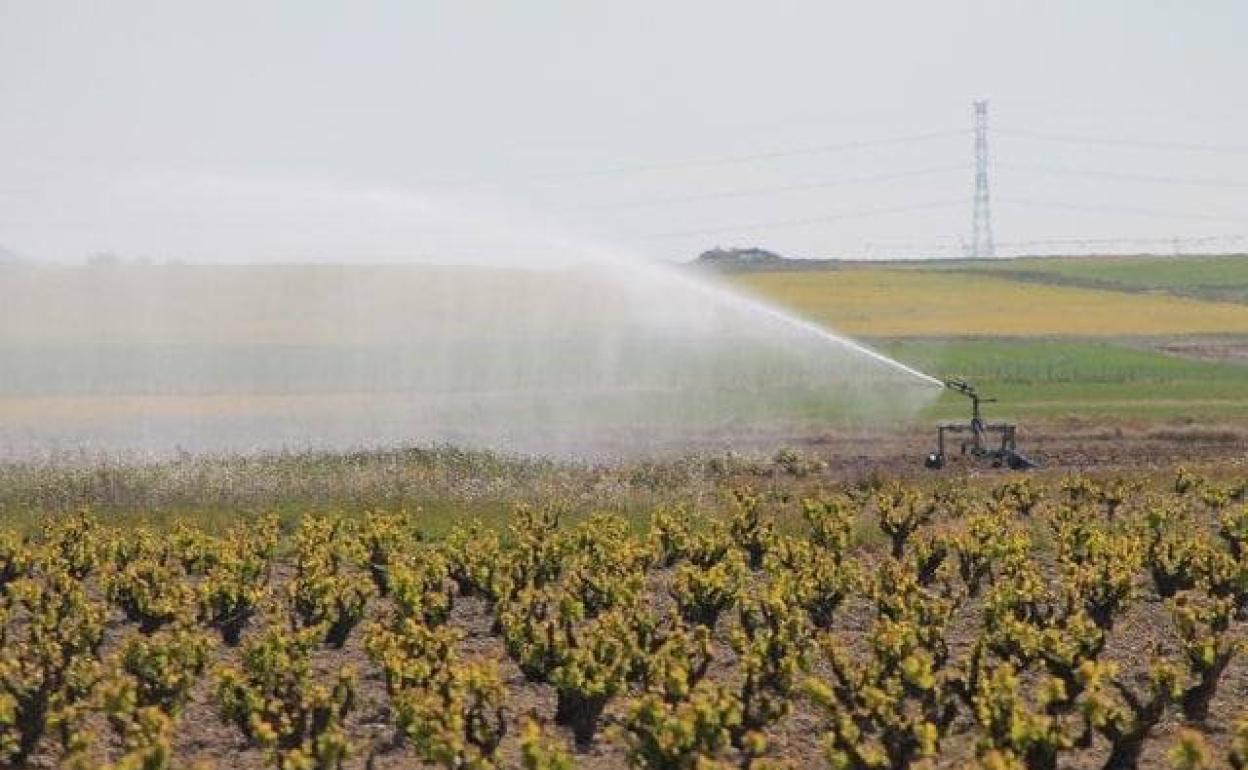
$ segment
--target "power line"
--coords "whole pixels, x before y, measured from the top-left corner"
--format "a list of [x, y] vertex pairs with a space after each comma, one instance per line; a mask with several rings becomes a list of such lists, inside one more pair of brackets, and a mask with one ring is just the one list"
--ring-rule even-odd
[[662, 232], [641, 236], [646, 239], [661, 239], [697, 236], [770, 229], [794, 228], [850, 219], [865, 218], [939, 208], [960, 207], [965, 205], [965, 199], [955, 201], [939, 201], [894, 207], [867, 209], [799, 219], [746, 223], [735, 225], [691, 230]]
[[663, 198], [645, 199], [580, 207], [575, 210], [593, 211], [657, 207], [709, 200], [738, 198], [832, 188], [837, 187], [891, 181], [965, 170], [964, 164], [950, 164], [906, 171], [885, 173], [816, 182], [764, 187], [741, 188]]
[[[1072, 247], [1082, 249], [1107, 247], [1113, 249], [1156, 247], [1172, 248], [1181, 247], [1185, 249], [1210, 248], [1215, 249], [1204, 253], [1240, 254], [1248, 243], [1248, 234], [1224, 234], [1222, 235], [1154, 237], [1080, 237], [1074, 236], [1025, 239], [995, 242], [998, 252], [1005, 251], [1027, 253], [1028, 249], [1054, 247]], [[963, 255], [966, 249], [964, 243], [935, 242], [900, 242], [869, 242], [866, 249], [872, 253], [893, 253], [906, 252], [912, 254], [924, 253], [931, 254], [942, 252]]]
[[484, 180], [443, 183], [447, 186], [505, 186], [509, 184], [547, 183], [646, 173], [743, 164], [810, 155], [827, 154], [879, 147], [894, 146], [965, 135], [965, 130], [958, 129], [832, 144], [825, 144], [745, 154], [647, 164], [623, 165], [598, 169], [537, 175], [507, 180]]
[[1080, 135], [1075, 135], [1037, 131], [1026, 129], [998, 129], [994, 131], [998, 135], [1070, 144], [1078, 144], [1143, 149], [1170, 150], [1224, 154], [1248, 154], [1248, 146], [1229, 146], [1165, 141], [1118, 139]]
[[1215, 236], [1192, 236], [1152, 237], [1147, 238], [1133, 237], [1100, 238], [1094, 237], [1063, 237], [1020, 240], [1000, 243], [1000, 247], [1021, 248], [1035, 246], [1154, 246], [1159, 245], [1168, 246], [1176, 243], [1185, 246], [1197, 246], [1222, 243], [1229, 246], [1248, 243], [1248, 236], [1240, 235], [1219, 235]]
[[1107, 213], [1136, 215], [1163, 218], [1242, 223], [1243, 219], [1230, 216], [1212, 215], [1193, 212], [1173, 212], [1143, 208], [1107, 206], [1094, 204], [1081, 204], [1058, 201], [1047, 201], [1022, 198], [998, 197], [997, 202], [1024, 207], [1066, 210], [1090, 213]]
[[1223, 188], [1248, 188], [1248, 180], [1239, 180], [1210, 177], [1183, 177], [1135, 174], [1028, 164], [996, 163], [996, 167], [1016, 170], [1047, 174], [1077, 177], [1100, 178], [1123, 181]]

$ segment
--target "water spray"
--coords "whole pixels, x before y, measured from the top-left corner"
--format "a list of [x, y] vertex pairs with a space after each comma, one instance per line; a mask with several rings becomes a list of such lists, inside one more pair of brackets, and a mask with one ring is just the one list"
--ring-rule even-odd
[[[119, 250], [152, 251], [165, 241], [187, 244], [186, 266], [21, 271], [0, 281], [0, 340], [11, 360], [0, 382], [0, 453], [24, 454], [62, 446], [91, 446], [106, 451], [211, 452], [378, 447], [436, 442], [551, 455], [636, 454], [805, 425], [816, 412], [822, 424], [861, 425], [914, 417], [937, 397], [943, 382], [847, 337], [704, 275], [568, 232], [555, 223], [496, 205], [402, 190], [337, 187], [307, 180], [148, 175], [118, 184], [108, 199]], [[65, 407], [48, 413], [36, 399], [54, 393]], [[436, 253], [438, 261], [401, 258], [408, 253]]]
[[734, 304], [743, 309], [775, 321], [816, 338], [862, 355], [869, 359], [917, 379], [926, 384], [941, 389], [947, 385], [940, 380], [853, 340], [835, 333], [817, 324], [800, 318], [753, 297], [733, 291], [729, 291], [712, 283], [695, 278], [687, 273], [665, 268], [670, 275], [682, 281], [691, 289], [700, 293], [713, 294], [716, 301]]

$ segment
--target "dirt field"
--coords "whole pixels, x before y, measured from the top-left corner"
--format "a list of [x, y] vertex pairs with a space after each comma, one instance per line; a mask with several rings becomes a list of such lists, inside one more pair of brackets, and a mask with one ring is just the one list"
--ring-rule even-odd
[[[800, 682], [833, 681], [836, 676], [822, 649], [829, 645], [864, 666], [871, 659], [870, 640], [886, 597], [898, 590], [890, 564], [923, 564], [930, 543], [958, 536], [970, 511], [983, 511], [997, 486], [1015, 475], [984, 471], [921, 476], [911, 453], [918, 443], [900, 439], [873, 455], [846, 457], [844, 438], [813, 440], [795, 455], [702, 476], [710, 492], [750, 486], [765, 490], [761, 511], [770, 553], [782, 554], [788, 543], [808, 537], [796, 500], [842, 490], [858, 501], [848, 531], [853, 533], [846, 561], [861, 578], [822, 630], [804, 626], [796, 653], [804, 660]], [[1112, 537], [1141, 537], [1145, 514], [1162, 494], [1190, 513], [1190, 529], [1175, 529], [1175, 537], [1216, 539], [1217, 514], [1195, 498], [1174, 495], [1173, 455], [1206, 466], [1216, 478], [1243, 484], [1242, 439], [1194, 429], [1182, 434], [1097, 435], [1093, 432], [1028, 436], [1049, 469], [1033, 477], [1041, 502], [1025, 515], [1015, 511], [999, 520], [993, 539], [1013, 533], [1026, 539], [1025, 562], [1059, 586], [1068, 567], [1054, 542], [1065, 498], [1079, 499], [1092, 527]], [[496, 663], [504, 690], [504, 736], [497, 753], [498, 767], [521, 767], [521, 723], [530, 718], [543, 725], [546, 742], [569, 752], [577, 767], [596, 769], [661, 766], [629, 763], [630, 710], [645, 688], [634, 683], [608, 700], [593, 740], [575, 745], [569, 728], [555, 724], [556, 687], [523, 673], [499, 626], [500, 605], [445, 583], [453, 605], [447, 624], [462, 635], [454, 653], [461, 663]], [[242, 651], [266, 631], [294, 622], [287, 589], [300, 580], [292, 563], [303, 556], [296, 533], [306, 520], [294, 514], [269, 580], [269, 599], [243, 633], [241, 649], [216, 645], [210, 664], [191, 689], [170, 744], [176, 761], [194, 766], [256, 768], [271, 764], [272, 758], [219, 715], [217, 667], [240, 665]], [[342, 725], [352, 749], [345, 769], [425, 766], [395, 726], [395, 711], [381, 666], [365, 649], [372, 621], [386, 624], [396, 602], [373, 596], [363, 622], [349, 633], [344, 647], [319, 646], [312, 652], [313, 681], [328, 682], [342, 670], [354, 671], [357, 695]], [[1092, 658], [1119, 666], [1116, 682], [1143, 693], [1152, 660], [1182, 660], [1170, 605], [1160, 596], [1145, 561], [1135, 566], [1129, 595], [1106, 623], [1104, 646]], [[943, 661], [937, 675], [952, 688], [987, 625], [986, 602], [995, 581], [1007, 580], [1018, 567], [997, 563], [981, 593], [962, 583], [953, 547], [922, 585], [903, 590], [952, 604], [951, 614], [939, 624]], [[1136, 767], [1152, 770], [1170, 766], [1167, 757], [1182, 729], [1195, 730], [1210, 750], [1222, 754], [1231, 748], [1234, 726], [1248, 704], [1248, 657], [1236, 654], [1222, 674], [1205, 718], [1191, 718], [1172, 703], [1149, 731]], [[718, 751], [724, 767], [823, 767], [823, 746], [830, 728], [829, 715], [795, 684], [783, 693], [792, 710], [766, 724], [766, 748], [755, 761], [728, 745]], [[960, 479], [954, 488], [969, 509], [942, 508], [910, 536], [901, 562], [891, 562], [874, 492], [894, 470], [917, 479]], [[678, 461], [667, 467], [602, 468], [570, 470], [573, 486], [592, 479], [621, 496], [626, 485], [668, 484], [667, 491], [685, 499], [694, 488], [681, 482]], [[741, 674], [740, 621], [733, 604], [714, 622], [707, 682], [733, 690]], [[942, 734], [934, 767], [964, 767], [984, 751], [986, 730], [965, 702]], [[674, 566], [651, 562], [644, 569], [644, 594], [635, 612], [669, 617], [676, 609], [676, 576], [685, 557], [676, 555]], [[1057, 709], [1073, 743], [1061, 750], [1059, 767], [1092, 770], [1106, 765], [1110, 744], [1098, 734], [1079, 744], [1079, 711]], [[1077, 467], [1092, 468], [1092, 490], [1111, 490], [1119, 473], [1138, 485], [1107, 516], [1097, 505], [1066, 490], [1063, 474]], [[768, 561], [748, 574], [736, 602], [748, 602], [800, 565]], [[124, 639], [136, 634], [134, 621], [109, 601], [101, 660], [110, 661]], [[98, 763], [121, 752], [101, 712], [87, 711], [82, 725], [97, 738], [89, 755]], [[504, 469], [479, 459], [461, 468], [456, 483], [468, 488]], [[96, 601], [104, 602], [110, 569], [103, 565], [85, 579]], [[62, 754], [46, 739], [31, 765], [55, 767]], [[1023, 668], [1022, 684], [1034, 709], [1041, 669]], [[1226, 634], [1239, 639], [1247, 628], [1237, 619]], [[604, 536], [599, 522], [575, 538]], [[714, 516], [738, 516], [717, 502]], [[575, 563], [578, 551], [568, 550], [561, 567]], [[356, 457], [351, 463], [360, 473], [370, 460]], [[569, 533], [584, 519], [573, 517], [562, 528]], [[554, 476], [564, 472], [549, 466], [534, 472]], [[733, 543], [753, 542], [734, 528]], [[118, 536], [99, 531], [100, 545]], [[413, 521], [423, 530], [424, 514], [417, 512]], [[189, 574], [179, 579], [195, 583], [203, 578]], [[9, 630], [20, 640], [20, 625]]]
[[[1239, 427], [1208, 425], [1125, 425], [1108, 428], [1076, 424], [1043, 424], [1038, 426], [1022, 426], [1018, 434], [1018, 451], [1039, 463], [1044, 472], [1057, 474], [1081, 471], [1140, 472], [1182, 464], [1216, 463], [1231, 466], [1248, 465], [1248, 432]], [[863, 438], [827, 435], [808, 438], [803, 445], [834, 468], [864, 472], [881, 471], [907, 475], [922, 472], [922, 460], [935, 446], [935, 431], [916, 428], [912, 435]], [[951, 464], [944, 472], [992, 473], [992, 467], [957, 455], [958, 448], [952, 445]]]
[[1237, 338], [1202, 338], [1198, 337], [1167, 342], [1160, 345], [1158, 349], [1168, 354], [1203, 361], [1248, 363], [1248, 341]]

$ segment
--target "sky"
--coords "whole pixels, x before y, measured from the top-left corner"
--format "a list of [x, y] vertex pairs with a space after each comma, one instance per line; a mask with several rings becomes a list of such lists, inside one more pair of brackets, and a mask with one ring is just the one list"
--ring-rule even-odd
[[1248, 5], [1239, 0], [1101, 0], [894, 2], [560, 1], [233, 2], [51, 2], [0, 0], [0, 246], [32, 260], [75, 262], [99, 251], [157, 261], [460, 261], [523, 265], [585, 244], [658, 259], [688, 259], [714, 246], [761, 246], [795, 257], [953, 256], [969, 236], [973, 182], [972, 99], [990, 100], [992, 223], [1001, 254], [1048, 249], [1154, 251], [1244, 248], [1248, 228], [1248, 104], [1243, 81]]

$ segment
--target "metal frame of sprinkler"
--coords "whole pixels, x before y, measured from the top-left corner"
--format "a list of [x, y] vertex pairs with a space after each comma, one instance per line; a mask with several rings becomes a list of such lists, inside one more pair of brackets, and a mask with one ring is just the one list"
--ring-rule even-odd
[[[1000, 422], [984, 422], [981, 411], [981, 403], [994, 403], [998, 399], [983, 396], [971, 385], [963, 380], [951, 379], [944, 382], [946, 388], [965, 395], [971, 400], [972, 410], [970, 422], [944, 422], [937, 426], [937, 450], [927, 455], [925, 466], [932, 469], [942, 469], [949, 459], [946, 450], [946, 434], [971, 434], [969, 439], [960, 442], [960, 455], [990, 462], [992, 467], [1007, 467], [1013, 470], [1023, 470], [1036, 468], [1037, 464], [1019, 453], [1016, 446], [1016, 435], [1017, 427], [1014, 423]], [[1000, 442], [994, 446], [990, 439], [993, 434], [1000, 435]]]

